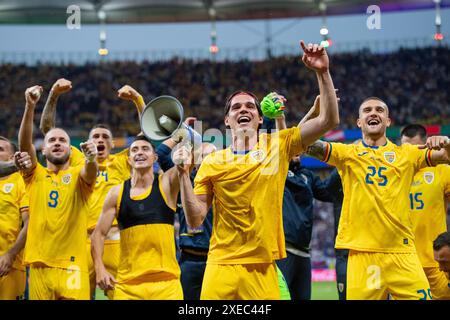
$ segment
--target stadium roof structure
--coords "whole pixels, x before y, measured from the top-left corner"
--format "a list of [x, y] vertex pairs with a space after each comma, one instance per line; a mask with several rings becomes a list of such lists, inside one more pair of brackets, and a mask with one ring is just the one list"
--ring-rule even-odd
[[[366, 1], [362, 0], [76, 0], [0, 0], [0, 24], [56, 24], [65, 23], [69, 14], [66, 9], [72, 5], [77, 5], [80, 9], [82, 23], [100, 23], [98, 12], [103, 11], [106, 17], [104, 23], [163, 23], [207, 21], [214, 17], [216, 21], [231, 20], [263, 19], [284, 18], [295, 18], [321, 15], [323, 11], [319, 10], [319, 4], [323, 1], [326, 5], [326, 12], [327, 16], [334, 15], [365, 13], [368, 6], [374, 4], [373, 0]], [[435, 8], [434, 0], [387, 0], [385, 1], [376, 1], [383, 12]], [[441, 0], [441, 7], [450, 7], [450, 0]]]

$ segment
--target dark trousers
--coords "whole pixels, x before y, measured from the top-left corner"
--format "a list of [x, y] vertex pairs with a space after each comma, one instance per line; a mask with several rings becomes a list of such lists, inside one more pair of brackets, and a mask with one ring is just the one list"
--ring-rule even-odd
[[288, 286], [292, 300], [311, 300], [311, 259], [306, 257], [301, 257], [288, 252], [287, 253], [287, 257], [284, 259], [275, 261], [277, 264], [284, 276]]
[[185, 301], [186, 300], [200, 300], [201, 289], [206, 265], [207, 256], [198, 256], [191, 254], [186, 253], [182, 251], [179, 262], [181, 271], [181, 282]]
[[346, 285], [347, 275], [348, 250], [337, 249], [335, 250], [336, 254], [336, 262], [335, 267], [336, 273], [337, 291], [338, 289], [339, 300], [346, 300], [346, 289], [347, 283]]

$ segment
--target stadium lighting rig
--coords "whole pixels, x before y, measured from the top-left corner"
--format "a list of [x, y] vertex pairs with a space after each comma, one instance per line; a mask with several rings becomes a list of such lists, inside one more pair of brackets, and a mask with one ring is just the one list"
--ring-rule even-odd
[[444, 35], [441, 32], [441, 13], [440, 15], [441, 0], [433, 0], [435, 4], [436, 12], [435, 20], [436, 32], [434, 35], [434, 39], [439, 42], [443, 40], [444, 39]]
[[105, 27], [106, 14], [103, 10], [99, 10], [97, 14], [97, 16], [100, 21], [100, 32], [99, 37], [100, 43], [100, 47], [98, 51], [98, 54], [103, 57], [104, 56], [108, 55], [109, 51], [106, 47], [106, 37], [107, 39]]
[[216, 10], [212, 7], [212, 3], [211, 2], [209, 9], [208, 7], [208, 12], [211, 22], [211, 30], [210, 34], [211, 44], [209, 48], [209, 51], [214, 59], [215, 55], [219, 52], [219, 48], [217, 45], [217, 38], [216, 19]]
[[319, 44], [325, 48], [329, 47], [332, 45], [332, 41], [329, 37], [329, 31], [326, 25], [327, 25], [326, 20], [326, 11], [327, 7], [325, 1], [324, 3], [323, 1], [319, 3], [319, 10], [321, 11], [322, 15], [322, 28], [320, 29], [320, 33], [322, 37], [322, 41]]

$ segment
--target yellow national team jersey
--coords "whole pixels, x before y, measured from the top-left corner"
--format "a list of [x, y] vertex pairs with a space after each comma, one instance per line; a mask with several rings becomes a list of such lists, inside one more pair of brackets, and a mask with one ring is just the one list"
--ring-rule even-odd
[[373, 252], [392, 252], [405, 253], [415, 251], [412, 221], [410, 216], [409, 193], [411, 183], [416, 172], [430, 163], [430, 150], [421, 150], [416, 146], [405, 144], [399, 147], [388, 140], [385, 146], [371, 147], [362, 143], [348, 145], [340, 143], [330, 143], [325, 160], [330, 164], [336, 166], [342, 181], [344, 197], [336, 242], [336, 248]]
[[229, 148], [213, 153], [206, 157], [200, 167], [195, 179], [195, 194], [200, 195], [208, 194], [213, 196], [213, 227], [208, 258], [208, 263], [219, 264], [233, 264], [270, 263], [274, 260], [284, 258], [286, 254], [282, 218], [282, 203], [284, 187], [290, 159], [302, 152], [300, 128], [290, 128], [271, 134], [261, 134], [257, 145], [246, 154], [236, 154]]
[[73, 146], [71, 146], [71, 154], [69, 159], [71, 168], [72, 167], [76, 167], [77, 166], [84, 165], [85, 163], [85, 158], [83, 154], [80, 150]]
[[57, 173], [51, 171], [38, 164], [33, 173], [25, 179], [26, 188], [30, 198], [30, 214], [24, 258], [24, 263], [28, 265], [36, 263], [44, 264], [50, 267], [78, 269], [87, 272], [86, 239], [87, 217], [87, 201], [93, 188], [86, 184], [79, 174], [84, 166], [70, 167], [66, 170], [62, 170]]
[[[29, 201], [27, 193], [25, 191], [25, 185], [21, 176], [19, 173], [15, 173], [0, 181], [0, 256], [7, 252], [15, 243], [22, 227], [22, 219], [20, 209], [25, 208], [29, 206]], [[24, 270], [22, 263], [22, 251], [16, 258], [14, 262], [13, 267], [19, 270]]]
[[446, 214], [446, 196], [450, 197], [450, 165], [440, 165], [436, 167], [425, 168], [419, 171], [415, 176], [412, 184], [410, 194], [410, 206], [412, 213], [416, 243], [416, 247], [421, 263], [423, 267], [438, 267], [438, 263], [434, 260], [433, 247], [433, 242], [439, 234], [447, 231]]
[[[99, 164], [96, 183], [94, 189], [94, 191], [88, 202], [88, 230], [94, 230], [102, 210], [105, 198], [110, 188], [121, 183], [130, 178], [131, 168], [128, 163], [128, 148], [116, 154], [110, 155], [106, 160]], [[115, 219], [112, 225], [117, 225], [117, 221]]]

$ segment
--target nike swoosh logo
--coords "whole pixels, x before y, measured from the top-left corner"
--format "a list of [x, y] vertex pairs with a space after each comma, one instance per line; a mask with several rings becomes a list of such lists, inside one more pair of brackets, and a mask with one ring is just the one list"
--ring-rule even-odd
[[360, 154], [358, 154], [358, 156], [362, 156], [366, 154], [368, 154], [368, 152], [363, 152]]

